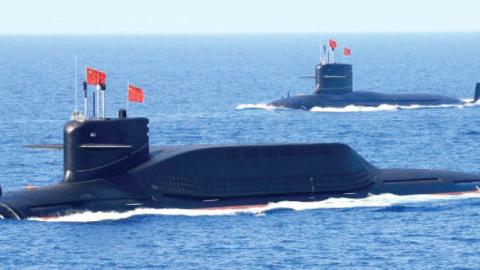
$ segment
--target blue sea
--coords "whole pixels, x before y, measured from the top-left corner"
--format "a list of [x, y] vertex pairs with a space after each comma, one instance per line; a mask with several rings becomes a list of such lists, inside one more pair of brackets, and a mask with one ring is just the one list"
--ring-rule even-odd
[[[103, 36], [0, 36], [0, 183], [4, 191], [24, 188], [26, 184], [45, 185], [61, 181], [63, 173], [62, 151], [28, 149], [25, 144], [62, 142], [62, 129], [75, 106], [75, 55], [78, 59], [78, 103], [80, 108], [81, 83], [86, 65], [107, 71], [107, 115], [114, 116], [119, 108], [126, 106], [126, 84], [129, 82], [145, 89], [145, 104], [129, 104], [129, 115], [150, 117], [150, 140], [152, 145], [281, 143], [290, 142], [345, 142], [378, 167], [431, 168], [480, 173], [480, 106], [448, 106], [432, 108], [417, 107], [409, 108], [383, 106], [372, 110], [352, 107], [336, 110], [299, 111], [273, 109], [264, 104], [287, 94], [313, 93], [314, 81], [298, 77], [313, 75], [315, 64], [319, 61], [322, 43], [330, 36], [312, 34], [292, 35], [179, 35]], [[0, 269], [480, 269], [480, 196], [437, 197], [424, 195], [401, 197], [386, 194], [363, 199], [335, 199], [313, 203], [282, 202], [265, 208], [245, 211], [186, 211], [167, 209], [139, 211], [125, 214], [109, 213], [87, 213], [52, 221], [26, 220], [22, 221], [0, 220]], [[346, 34], [333, 36], [340, 45], [351, 48], [352, 56], [346, 59], [337, 54], [337, 61], [354, 64], [354, 89], [387, 92], [428, 92], [468, 99], [473, 99], [475, 83], [480, 81], [480, 33], [440, 34]]]

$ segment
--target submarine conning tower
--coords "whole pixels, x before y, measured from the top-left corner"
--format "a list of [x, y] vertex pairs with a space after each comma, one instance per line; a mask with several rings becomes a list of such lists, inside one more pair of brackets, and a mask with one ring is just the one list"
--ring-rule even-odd
[[76, 182], [99, 178], [109, 177], [121, 174], [149, 159], [149, 155], [148, 118], [126, 118], [126, 110], [120, 110], [118, 118], [91, 119], [81, 120], [73, 120], [67, 123], [64, 128], [64, 182]]
[[350, 92], [354, 91], [353, 90], [352, 65], [348, 64], [336, 63], [322, 63], [315, 66], [315, 94], [341, 94]]

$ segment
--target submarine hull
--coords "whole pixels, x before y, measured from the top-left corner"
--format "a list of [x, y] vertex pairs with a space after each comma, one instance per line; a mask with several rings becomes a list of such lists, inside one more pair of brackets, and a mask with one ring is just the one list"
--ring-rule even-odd
[[[364, 91], [354, 91], [353, 84], [353, 76], [352, 65], [348, 64], [334, 63], [322, 63], [315, 66], [315, 89], [314, 94], [290, 96], [271, 102], [269, 105], [286, 108], [310, 110], [315, 107], [331, 107], [336, 108], [350, 106], [348, 105], [367, 107], [377, 107], [384, 104], [389, 105], [409, 106], [414, 105], [428, 106], [449, 105], [461, 105], [467, 103], [459, 99], [435, 94], [409, 93], [387, 93]], [[473, 102], [476, 102], [480, 97], [480, 83], [477, 83]]]
[[440, 95], [422, 94], [386, 94], [374, 92], [365, 92], [359, 91], [340, 94], [331, 94], [325, 93], [306, 95], [301, 95], [285, 98], [271, 102], [269, 105], [286, 108], [310, 110], [315, 107], [329, 107], [338, 108], [345, 107], [350, 105], [366, 107], [377, 107], [384, 104], [390, 105], [409, 106], [416, 105], [427, 106], [450, 105], [461, 105], [466, 103], [461, 100]]
[[342, 144], [290, 144], [286, 145], [214, 146], [157, 147], [152, 149], [149, 160], [119, 175], [76, 182], [64, 182], [54, 185], [7, 193], [0, 198], [0, 215], [4, 218], [22, 219], [29, 218], [44, 218], [60, 216], [87, 211], [112, 211], [121, 212], [142, 208], [213, 209], [252, 207], [280, 201], [318, 201], [334, 197], [362, 198], [372, 194], [390, 193], [399, 195], [422, 194], [445, 194], [471, 192], [476, 192], [480, 183], [480, 176], [471, 174], [431, 170], [397, 169], [379, 169], [370, 164], [349, 147]]

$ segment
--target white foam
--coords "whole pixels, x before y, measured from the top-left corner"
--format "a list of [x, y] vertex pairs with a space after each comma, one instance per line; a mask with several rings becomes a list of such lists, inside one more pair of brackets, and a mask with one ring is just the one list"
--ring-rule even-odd
[[374, 107], [366, 106], [361, 106], [349, 105], [345, 107], [314, 107], [309, 111], [316, 112], [365, 112], [384, 111], [388, 111], [405, 110], [412, 109], [435, 108], [456, 108], [461, 109], [465, 107], [470, 107], [480, 105], [480, 102], [471, 103], [472, 99], [463, 99], [464, 104], [451, 104], [429, 105], [420, 105], [416, 104], [412, 105], [402, 105], [382, 104], [378, 106]]
[[462, 104], [466, 107], [469, 107], [476, 106], [480, 105], [480, 100], [478, 100], [475, 102], [473, 102], [473, 99], [461, 99], [464, 104]]
[[282, 107], [279, 107], [267, 104], [268, 103], [259, 103], [257, 104], [241, 104], [237, 105], [236, 109], [240, 110], [247, 109], [260, 109], [269, 110], [286, 109]]
[[[351, 112], [365, 112], [388, 111], [405, 110], [412, 109], [435, 108], [456, 108], [461, 109], [465, 107], [469, 107], [476, 106], [480, 105], [480, 100], [472, 104], [473, 99], [460, 99], [465, 103], [461, 104], [451, 104], [429, 105], [420, 105], [416, 104], [412, 105], [404, 105], [382, 104], [378, 106], [364, 106], [348, 105], [344, 107], [314, 107], [309, 110], [315, 112], [332, 112], [336, 113]], [[236, 109], [240, 110], [247, 109], [260, 109], [272, 111], [273, 110], [284, 109], [288, 109], [284, 107], [279, 107], [265, 103], [259, 103], [257, 104], [241, 104], [237, 105]]]
[[394, 205], [400, 205], [408, 203], [417, 203], [436, 200], [461, 199], [470, 198], [480, 198], [480, 193], [468, 193], [459, 195], [415, 195], [401, 196], [390, 194], [373, 195], [365, 198], [356, 199], [352, 198], [331, 198], [326, 200], [311, 202], [283, 201], [269, 204], [265, 206], [253, 206], [249, 208], [239, 209], [175, 209], [171, 208], [165, 209], [149, 209], [143, 208], [125, 212], [83, 212], [59, 217], [43, 219], [44, 218], [33, 218], [29, 220], [52, 222], [92, 222], [127, 219], [134, 216], [145, 216], [149, 215], [170, 216], [189, 216], [193, 217], [200, 216], [226, 216], [244, 213], [253, 215], [262, 216], [270, 211], [278, 209], [288, 209], [296, 211], [300, 211], [316, 209], [329, 209], [369, 207], [388, 207]]
[[314, 107], [309, 111], [316, 112], [363, 112], [384, 111], [394, 111], [399, 109], [399, 106], [396, 105], [382, 104], [376, 107], [349, 105], [345, 107]]

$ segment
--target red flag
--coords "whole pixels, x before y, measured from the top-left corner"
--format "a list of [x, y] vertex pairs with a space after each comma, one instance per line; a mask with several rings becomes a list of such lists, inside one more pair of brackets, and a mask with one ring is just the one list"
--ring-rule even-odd
[[333, 49], [335, 49], [337, 46], [337, 44], [335, 40], [331, 39], [329, 39], [329, 47]]
[[106, 84], [106, 73], [98, 70], [92, 69], [94, 68], [87, 67], [86, 70], [86, 83], [92, 85], [97, 85]]
[[132, 102], [143, 103], [144, 99], [144, 94], [142, 89], [134, 86], [130, 84], [128, 86], [128, 100]]
[[351, 50], [348, 48], [344, 48], [344, 55], [346, 56], [350, 56], [351, 54]]

